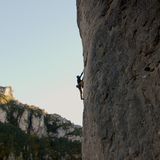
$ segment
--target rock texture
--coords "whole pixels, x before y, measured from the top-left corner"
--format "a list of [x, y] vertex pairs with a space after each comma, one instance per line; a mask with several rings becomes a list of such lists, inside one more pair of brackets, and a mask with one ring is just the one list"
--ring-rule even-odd
[[160, 42], [160, 0], [105, 0], [77, 0], [78, 24], [83, 45], [85, 73], [84, 84], [84, 108], [83, 133], [84, 137], [83, 144], [83, 160], [160, 160]]
[[11, 86], [5, 87], [0, 86], [0, 94], [3, 95], [13, 98], [13, 91]]
[[26, 104], [23, 104], [16, 100], [10, 98], [10, 94], [6, 95], [2, 93], [0, 96], [0, 160], [60, 160], [81, 160], [81, 127], [73, 124], [68, 120], [56, 114], [48, 114], [43, 110], [35, 106], [31, 106]]

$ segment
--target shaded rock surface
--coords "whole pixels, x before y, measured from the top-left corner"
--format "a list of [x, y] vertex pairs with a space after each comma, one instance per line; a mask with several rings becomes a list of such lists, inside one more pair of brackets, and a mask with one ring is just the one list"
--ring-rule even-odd
[[7, 98], [9, 97], [3, 94], [0, 97], [0, 104], [0, 160], [44, 160], [81, 160], [81, 127], [72, 123], [68, 120], [56, 114], [48, 114], [43, 110], [35, 106], [31, 105], [23, 104], [13, 98], [13, 99]]
[[82, 39], [85, 71], [84, 82], [84, 105], [83, 134], [84, 138], [83, 143], [83, 160], [160, 160], [160, 42], [160, 1], [158, 0], [108, 0], [77, 0], [78, 25], [80, 30], [80, 34]]

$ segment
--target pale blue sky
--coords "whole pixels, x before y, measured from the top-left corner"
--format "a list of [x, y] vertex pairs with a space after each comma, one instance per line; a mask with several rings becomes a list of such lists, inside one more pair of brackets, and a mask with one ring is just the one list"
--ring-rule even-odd
[[83, 104], [79, 97], [79, 93], [76, 87], [76, 75], [80, 73], [83, 69], [82, 47], [76, 20], [76, 0], [4, 0], [0, 0], [0, 58], [1, 56], [0, 68], [1, 76], [0, 81], [0, 85], [5, 86], [11, 85], [14, 90], [14, 94], [17, 99], [25, 103], [37, 105], [44, 109], [49, 113], [57, 113], [77, 124], [82, 124], [82, 116]]

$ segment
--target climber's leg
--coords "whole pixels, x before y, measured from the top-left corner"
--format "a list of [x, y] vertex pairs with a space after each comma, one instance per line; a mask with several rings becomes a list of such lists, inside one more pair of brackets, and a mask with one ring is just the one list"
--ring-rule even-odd
[[79, 88], [80, 94], [81, 101], [82, 100], [84, 100], [83, 95], [82, 88]]

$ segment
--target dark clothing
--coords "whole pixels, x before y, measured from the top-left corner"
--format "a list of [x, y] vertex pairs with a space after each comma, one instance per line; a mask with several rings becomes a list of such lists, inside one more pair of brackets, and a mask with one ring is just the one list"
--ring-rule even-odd
[[83, 71], [80, 76], [77, 76], [77, 83], [76, 87], [78, 88], [80, 92], [80, 96], [82, 100], [84, 99], [83, 96], [82, 87], [83, 89], [83, 79], [81, 79], [82, 74], [83, 76]]
[[77, 76], [77, 84], [80, 84], [81, 82], [81, 77], [79, 76]]

